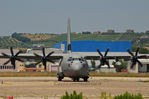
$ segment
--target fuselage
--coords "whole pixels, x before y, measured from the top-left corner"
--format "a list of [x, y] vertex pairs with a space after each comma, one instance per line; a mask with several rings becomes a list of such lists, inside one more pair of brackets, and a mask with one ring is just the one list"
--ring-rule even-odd
[[63, 56], [63, 58], [60, 63], [60, 68], [59, 66], [60, 70], [59, 68], [60, 71], [58, 72], [62, 72], [64, 77], [72, 77], [70, 78], [79, 77], [80, 78], [87, 77], [89, 73], [88, 66], [88, 64], [86, 60], [82, 57], [78, 55], [69, 54], [65, 54], [67, 55]]

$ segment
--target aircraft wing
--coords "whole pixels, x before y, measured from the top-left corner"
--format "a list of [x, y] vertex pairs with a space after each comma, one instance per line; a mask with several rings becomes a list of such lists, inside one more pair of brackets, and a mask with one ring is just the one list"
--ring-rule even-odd
[[[132, 57], [129, 53], [125, 52], [109, 52], [106, 57], [106, 59], [121, 59], [128, 60]], [[88, 52], [86, 53], [82, 53], [82, 55], [85, 59], [89, 60], [93, 60], [91, 59], [95, 60], [99, 60], [101, 56], [96, 52]], [[146, 56], [144, 57], [140, 57], [140, 59], [145, 59], [149, 58], [149, 55], [147, 54], [140, 54], [137, 56]], [[104, 53], [103, 54], [104, 56]]]
[[[19, 54], [17, 57], [21, 59], [40, 59], [37, 57], [33, 54], [30, 54], [26, 53], [24, 54]], [[63, 58], [63, 54], [61, 53], [55, 53], [53, 54], [48, 58], [54, 60], [56, 59], [60, 59]], [[11, 56], [11, 54], [7, 54], [9, 55], [8, 57], [6, 56], [2, 56], [4, 55], [0, 54], [0, 58], [9, 58], [9, 56]], [[42, 56], [42, 54], [38, 54], [41, 56]]]
[[[125, 59], [126, 60], [130, 58], [131, 56], [126, 52], [109, 52], [106, 57], [108, 58], [106, 59], [117, 59], [115, 58], [121, 59]], [[93, 60], [91, 59], [95, 60], [99, 60], [101, 56], [96, 52], [81, 52], [81, 53], [79, 52], [77, 52], [73, 54], [77, 54], [78, 53], [79, 54], [80, 53], [81, 55], [83, 57], [88, 60]], [[105, 54], [103, 53], [102, 53], [103, 55]]]

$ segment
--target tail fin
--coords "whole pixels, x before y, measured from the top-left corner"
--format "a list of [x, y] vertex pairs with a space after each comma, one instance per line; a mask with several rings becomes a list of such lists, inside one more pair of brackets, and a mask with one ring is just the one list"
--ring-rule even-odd
[[67, 53], [70, 52], [71, 52], [71, 37], [70, 36], [71, 32], [70, 19], [71, 18], [68, 18], [68, 22], [67, 31], [68, 35], [67, 33]]

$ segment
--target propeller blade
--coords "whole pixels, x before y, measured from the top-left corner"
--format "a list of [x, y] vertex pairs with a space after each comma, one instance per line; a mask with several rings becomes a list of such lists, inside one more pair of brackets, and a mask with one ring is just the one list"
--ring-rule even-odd
[[138, 60], [137, 59], [138, 64], [142, 67], [143, 67], [142, 63]]
[[5, 65], [9, 63], [10, 61], [10, 59], [3, 64], [4, 65]]
[[13, 47], [10, 47], [10, 51], [12, 56], [14, 56], [13, 49]]
[[42, 62], [40, 61], [35, 64], [36, 65], [37, 65]]
[[42, 50], [44, 58], [45, 56], [45, 48], [43, 46]]
[[109, 62], [105, 61], [105, 62], [108, 67], [109, 69], [110, 67]]
[[42, 62], [42, 63], [44, 66], [44, 70], [46, 70], [46, 61]]
[[42, 56], [35, 53], [34, 54], [35, 56], [39, 58], [43, 57]]
[[103, 56], [99, 49], [97, 49], [98, 54], [103, 57]]
[[143, 56], [138, 56], [138, 58], [147, 58], [147, 56], [145, 55], [141, 55]]
[[2, 55], [6, 57], [10, 57], [10, 56], [4, 53], [1, 53]]
[[115, 61], [118, 62], [120, 60], [117, 58], [115, 58]]
[[14, 69], [16, 68], [15, 61], [14, 63], [10, 63], [13, 65]]
[[130, 69], [131, 68], [132, 70], [133, 67], [136, 63], [137, 62], [132, 62]]
[[136, 51], [135, 57], [136, 56], [137, 56], [140, 48], [138, 47]]
[[16, 68], [15, 61], [16, 60], [9, 60], [11, 61], [11, 65], [13, 65], [14, 69]]
[[128, 53], [132, 56], [134, 57], [133, 53], [128, 49], [127, 48]]
[[25, 62], [24, 61], [18, 58], [15, 58], [15, 60], [17, 60], [21, 62]]
[[15, 56], [18, 56], [21, 52], [22, 54], [22, 50], [19, 50], [16, 54]]
[[46, 59], [48, 62], [55, 63], [54, 61], [47, 59]]
[[46, 57], [47, 57], [51, 56], [54, 52], [54, 51], [50, 52]]
[[107, 49], [104, 56], [107, 56], [107, 54], [109, 50], [109, 48], [107, 48]]
[[100, 65], [99, 64], [98, 68], [101, 68], [101, 64], [102, 66], [101, 62]]

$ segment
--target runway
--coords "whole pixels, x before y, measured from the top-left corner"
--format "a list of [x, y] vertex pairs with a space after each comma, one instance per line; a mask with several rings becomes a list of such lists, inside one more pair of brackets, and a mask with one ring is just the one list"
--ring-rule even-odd
[[[82, 80], [79, 82], [74, 82], [69, 78], [65, 78], [62, 82], [58, 82], [56, 77], [0, 77], [1, 84], [0, 85], [0, 96], [13, 96], [18, 98], [16, 99], [44, 99], [44, 97], [47, 97], [47, 99], [60, 99], [60, 95], [61, 96], [65, 94], [65, 91], [71, 92], [74, 90], [76, 90], [79, 94], [79, 92], [83, 92], [83, 96], [88, 98], [89, 99], [99, 99], [100, 93], [103, 92], [110, 93], [113, 95], [115, 95], [123, 93], [127, 91], [131, 93], [141, 93], [144, 97], [149, 98], [149, 78], [121, 77], [90, 77], [88, 82], [83, 82], [83, 80]], [[3, 80], [3, 85], [2, 83]]]

